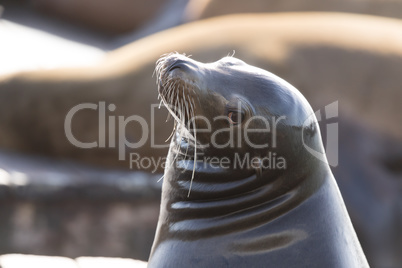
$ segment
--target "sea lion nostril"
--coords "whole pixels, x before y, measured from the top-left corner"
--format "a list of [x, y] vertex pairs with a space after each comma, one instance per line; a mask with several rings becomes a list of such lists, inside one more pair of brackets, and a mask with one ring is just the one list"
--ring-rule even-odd
[[175, 64], [171, 67], [170, 67], [168, 71], [169, 71], [169, 72], [174, 70], [175, 69], [179, 69], [180, 67], [180, 65], [177, 65]]
[[186, 69], [189, 67], [186, 64], [186, 62], [182, 60], [178, 60], [176, 61], [172, 64], [169, 66], [168, 71], [169, 72], [173, 71], [175, 69]]

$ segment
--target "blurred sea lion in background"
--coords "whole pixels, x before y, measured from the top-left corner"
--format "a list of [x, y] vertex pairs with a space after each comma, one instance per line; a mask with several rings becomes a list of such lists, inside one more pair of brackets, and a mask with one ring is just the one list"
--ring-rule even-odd
[[[115, 0], [30, 0], [29, 4], [42, 13], [78, 24], [88, 28], [109, 34], [116, 35], [126, 34], [135, 31], [157, 19], [157, 17], [166, 15], [164, 10], [172, 6], [179, 9], [186, 8], [185, 14], [175, 14], [176, 17], [180, 17], [177, 22], [182, 23], [217, 16], [238, 13], [283, 12], [298, 12], [302, 11], [327, 12], [344, 12], [366, 14], [398, 18], [402, 18], [402, 1], [398, 0], [383, 1], [377, 0], [353, 1], [337, 1], [333, 0], [329, 1], [307, 0], [297, 1], [275, 1], [253, 0], [248, 1], [234, 0], [153, 0], [149, 1]], [[175, 13], [171, 8], [170, 11], [171, 14]]]
[[344, 12], [353, 13], [374, 15], [387, 17], [402, 18], [402, 1], [398, 0], [386, 0], [388, 1], [374, 0], [351, 1], [343, 0], [339, 1], [335, 0], [326, 1], [312, 0], [293, 1], [289, 0], [276, 1], [272, 0], [252, 0], [248, 1], [236, 0], [192, 0], [188, 6], [188, 13], [187, 17], [191, 20], [197, 20], [217, 16], [239, 13], [283, 12], [301, 12], [305, 11], [314, 12]]
[[137, 29], [155, 17], [168, 0], [149, 0], [151, 1], [131, 0], [30, 0], [31, 4], [37, 9], [47, 14], [73, 22], [100, 31], [111, 34], [123, 34]]
[[[3, 0], [2, 4], [5, 8], [4, 19], [31, 28], [47, 33], [54, 37], [61, 37], [67, 41], [77, 41], [104, 50], [109, 51], [143, 37], [187, 22], [189, 17], [199, 16], [187, 11], [187, 6], [191, 0], [153, 0], [149, 1], [127, 0], [55, 0]], [[54, 49], [54, 46], [46, 45], [50, 49]]]
[[[28, 72], [0, 78], [0, 147], [12, 150], [72, 158], [79, 161], [107, 166], [129, 167], [128, 154], [125, 161], [118, 161], [117, 130], [115, 134], [116, 146], [109, 149], [108, 123], [105, 129], [106, 148], [81, 149], [74, 146], [67, 140], [64, 129], [66, 115], [75, 106], [84, 103], [91, 103], [101, 108], [100, 102], [105, 102], [106, 120], [114, 115], [118, 127], [118, 115], [126, 119], [132, 115], [139, 115], [149, 122], [151, 115], [150, 105], [157, 97], [154, 80], [151, 76], [156, 59], [166, 52], [177, 51], [192, 54], [195, 59], [207, 62], [236, 51], [236, 55], [251, 64], [270, 71], [286, 79], [300, 90], [316, 110], [338, 100], [341, 119], [347, 117], [359, 122], [372, 132], [360, 131], [355, 137], [361, 144], [359, 148], [374, 148], [361, 155], [358, 150], [348, 150], [356, 141], [340, 142], [340, 153], [345, 152], [350, 162], [348, 166], [342, 165], [340, 171], [348, 173], [351, 178], [367, 175], [368, 169], [375, 171], [373, 179], [382, 182], [367, 185], [358, 180], [353, 183], [346, 181], [351, 189], [383, 186], [374, 190], [383, 192], [372, 199], [394, 209], [383, 211], [382, 206], [370, 207], [369, 217], [362, 220], [353, 216], [364, 208], [365, 203], [347, 203], [355, 197], [355, 192], [344, 192], [346, 203], [367, 255], [373, 267], [383, 265], [390, 266], [401, 261], [398, 247], [392, 247], [402, 241], [400, 229], [400, 181], [392, 179], [400, 177], [398, 152], [386, 154], [369, 145], [377, 140], [377, 136], [390, 137], [388, 148], [397, 148], [402, 139], [402, 114], [400, 105], [402, 77], [399, 72], [402, 68], [402, 21], [370, 16], [329, 13], [284, 13], [286, 14], [226, 16], [193, 23], [168, 30], [143, 39], [110, 53], [102, 64], [89, 68]], [[78, 141], [91, 142], [99, 140], [99, 110], [85, 109], [76, 113], [72, 121], [72, 132]], [[171, 125], [165, 124], [166, 112], [156, 110], [155, 127], [156, 139], [160, 145], [170, 135]], [[143, 147], [130, 150], [125, 147], [127, 153], [136, 152], [143, 158], [165, 156], [168, 148], [153, 149], [149, 141]], [[125, 136], [129, 142], [138, 141], [143, 133], [135, 122], [127, 124]], [[387, 226], [389, 235], [381, 241], [375, 238], [381, 236], [382, 229], [377, 226]], [[394, 199], [383, 199], [391, 189], [395, 193]], [[364, 195], [358, 200], [366, 200], [373, 197]], [[362, 139], [360, 135], [367, 135], [367, 139]], [[337, 181], [343, 191], [342, 182]], [[378, 231], [374, 236], [372, 230]]]
[[[49, 69], [86, 66], [96, 64], [104, 55], [108, 51], [113, 50], [143, 37], [165, 29], [179, 25], [185, 21], [186, 5], [189, 0], [152, 0], [148, 2], [117, 0], [119, 1], [102, 0], [98, 1], [88, 0], [79, 1], [61, 0], [52, 1], [42, 0], [3, 0], [4, 12], [0, 22], [0, 56], [1, 60], [0, 69], [0, 75], [25, 70]], [[91, 25], [95, 24], [100, 21], [101, 25]], [[43, 8], [47, 12], [41, 12]], [[29, 40], [28, 46], [25, 40]], [[118, 27], [123, 29], [114, 29]]]

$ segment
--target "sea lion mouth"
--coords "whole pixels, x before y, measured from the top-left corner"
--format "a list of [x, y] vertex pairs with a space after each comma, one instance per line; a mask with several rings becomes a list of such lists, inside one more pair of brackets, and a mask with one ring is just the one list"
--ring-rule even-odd
[[188, 63], [186, 60], [178, 58], [185, 56], [175, 53], [164, 55], [157, 61], [155, 70], [157, 79], [159, 98], [168, 110], [170, 115], [175, 119], [175, 131], [179, 128], [185, 128], [192, 134], [194, 127], [194, 122], [191, 121], [195, 117], [196, 107], [194, 97], [196, 89], [197, 90], [196, 86], [187, 79], [185, 79], [185, 75], [188, 70]]
[[[173, 151], [176, 155], [175, 159], [179, 156], [187, 160], [193, 161], [193, 169], [188, 196], [190, 195], [192, 182], [193, 182], [195, 171], [195, 164], [197, 161], [197, 150], [196, 127], [195, 119], [196, 111], [195, 99], [198, 88], [186, 78], [189, 68], [187, 65], [186, 57], [177, 53], [172, 53], [164, 55], [157, 61], [155, 70], [158, 88], [158, 98], [161, 99], [160, 105], [163, 103], [171, 115], [174, 119], [174, 127], [170, 136], [167, 140], [171, 138], [176, 139], [177, 147]], [[187, 147], [183, 154], [182, 139]], [[189, 151], [193, 152], [190, 157]]]

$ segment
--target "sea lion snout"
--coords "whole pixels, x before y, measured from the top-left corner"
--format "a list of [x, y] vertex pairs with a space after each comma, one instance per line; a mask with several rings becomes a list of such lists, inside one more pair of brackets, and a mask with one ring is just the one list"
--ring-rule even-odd
[[158, 61], [159, 65], [160, 63], [162, 68], [162, 73], [167, 76], [172, 75], [178, 72], [187, 74], [188, 75], [196, 76], [197, 72], [199, 72], [201, 68], [200, 67], [200, 63], [193, 60], [189, 58], [184, 55], [178, 54], [174, 53], [176, 54], [171, 54], [161, 57], [162, 58]]
[[[157, 61], [156, 72], [159, 85], [159, 89], [167, 88], [168, 85], [174, 85], [175, 88], [182, 87], [188, 88], [190, 86], [197, 86], [201, 84], [203, 79], [204, 69], [203, 64], [189, 58], [184, 55], [174, 53], [172, 54], [164, 55]], [[164, 92], [158, 92], [163, 95], [164, 95]]]
[[179, 60], [176, 60], [168, 67], [167, 72], [171, 72], [175, 70], [175, 69], [179, 69], [185, 71], [190, 71], [191, 67], [189, 63], [186, 61], [181, 59], [177, 59]]

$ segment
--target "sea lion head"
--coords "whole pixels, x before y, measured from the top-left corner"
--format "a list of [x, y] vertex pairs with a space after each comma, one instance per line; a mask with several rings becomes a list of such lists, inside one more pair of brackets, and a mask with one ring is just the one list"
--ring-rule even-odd
[[[272, 166], [272, 157], [284, 159], [281, 164], [283, 168], [290, 168], [310, 163], [311, 155], [304, 149], [304, 145], [323, 153], [319, 129], [312, 109], [300, 92], [284, 80], [267, 71], [247, 64], [243, 61], [231, 56], [225, 57], [215, 62], [209, 63], [202, 63], [180, 54], [175, 53], [163, 56], [158, 60], [156, 70], [159, 95], [176, 121], [176, 130], [181, 143], [183, 137], [193, 141], [193, 145], [198, 145], [198, 153], [202, 151], [202, 156], [217, 157], [226, 157], [233, 165], [237, 159], [243, 161], [247, 156], [247, 169], [253, 169], [259, 173], [277, 168]], [[271, 158], [271, 168], [267, 168], [267, 156]]]

